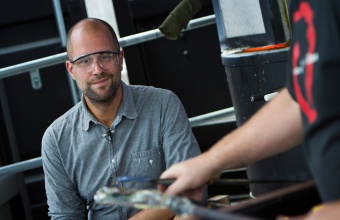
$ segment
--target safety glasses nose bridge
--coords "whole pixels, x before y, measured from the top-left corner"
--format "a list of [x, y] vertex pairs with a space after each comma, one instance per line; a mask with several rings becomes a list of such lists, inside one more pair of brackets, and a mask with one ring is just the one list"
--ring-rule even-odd
[[112, 60], [113, 59], [107, 60], [101, 60], [99, 56], [98, 55], [95, 59], [95, 57], [97, 54], [96, 55], [92, 55], [89, 57], [90, 61], [89, 62], [88, 71], [92, 71], [97, 63], [98, 63], [100, 68], [104, 69], [108, 69], [109, 66], [107, 65], [110, 64], [111, 66]]

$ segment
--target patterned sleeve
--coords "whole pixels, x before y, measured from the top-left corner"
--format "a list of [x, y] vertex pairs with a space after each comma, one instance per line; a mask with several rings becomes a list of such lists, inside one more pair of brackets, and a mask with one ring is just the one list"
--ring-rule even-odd
[[166, 168], [169, 168], [172, 164], [191, 158], [200, 154], [200, 149], [196, 140], [192, 132], [188, 117], [182, 104], [178, 97], [173, 93], [169, 92], [168, 96], [163, 99], [163, 116], [162, 120], [163, 148], [166, 160]]
[[42, 159], [45, 178], [45, 186], [47, 198], [47, 202], [49, 207], [49, 211], [48, 213], [51, 219], [84, 219], [84, 214], [85, 208], [81, 199], [74, 185], [70, 180], [65, 170], [59, 153], [57, 149], [57, 141], [53, 134], [51, 127], [50, 126], [45, 133], [42, 140]]

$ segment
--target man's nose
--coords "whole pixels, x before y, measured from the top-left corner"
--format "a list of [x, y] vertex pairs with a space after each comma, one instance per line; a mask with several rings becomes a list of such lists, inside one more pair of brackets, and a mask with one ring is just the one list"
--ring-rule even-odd
[[92, 71], [96, 72], [99, 71], [101, 72], [104, 68], [102, 64], [97, 60], [95, 60], [92, 65]]

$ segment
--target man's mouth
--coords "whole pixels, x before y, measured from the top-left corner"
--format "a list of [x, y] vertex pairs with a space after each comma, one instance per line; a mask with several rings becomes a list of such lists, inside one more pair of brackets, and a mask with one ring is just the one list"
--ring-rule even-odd
[[95, 85], [99, 85], [106, 84], [106, 82], [111, 78], [103, 78], [101, 79], [96, 81], [91, 84]]

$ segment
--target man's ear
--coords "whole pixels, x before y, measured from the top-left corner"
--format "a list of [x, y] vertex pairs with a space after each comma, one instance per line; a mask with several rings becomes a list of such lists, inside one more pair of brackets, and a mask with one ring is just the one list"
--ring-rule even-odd
[[118, 63], [120, 67], [121, 72], [123, 69], [124, 54], [124, 52], [125, 51], [121, 50], [118, 57], [119, 57]]
[[65, 65], [69, 73], [74, 80], [75, 80], [75, 78], [73, 70], [73, 65], [68, 59], [65, 63]]

